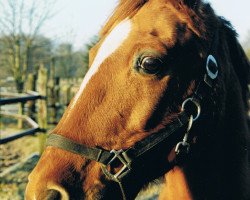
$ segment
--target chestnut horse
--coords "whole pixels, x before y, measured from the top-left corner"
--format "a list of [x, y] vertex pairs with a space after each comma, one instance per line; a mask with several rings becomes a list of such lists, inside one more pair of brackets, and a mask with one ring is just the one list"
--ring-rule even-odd
[[61, 199], [134, 199], [140, 190], [149, 182], [162, 176], [165, 180], [158, 198], [172, 200], [195, 199], [236, 199], [250, 199], [249, 188], [249, 128], [247, 124], [249, 71], [249, 63], [229, 22], [216, 15], [208, 3], [197, 0], [121, 0], [118, 6], [100, 34], [100, 41], [89, 51], [89, 69], [78, 92], [71, 102], [59, 123], [48, 138], [46, 148], [36, 167], [30, 175], [26, 193], [26, 200]]

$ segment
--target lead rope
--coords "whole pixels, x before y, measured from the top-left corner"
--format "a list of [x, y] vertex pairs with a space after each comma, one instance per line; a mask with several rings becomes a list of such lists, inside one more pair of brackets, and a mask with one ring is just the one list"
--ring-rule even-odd
[[101, 165], [101, 168], [104, 174], [105, 175], [110, 179], [113, 181], [117, 182], [119, 185], [121, 191], [122, 197], [123, 200], [127, 200], [125, 190], [123, 185], [122, 184], [122, 183], [119, 179], [115, 178], [112, 176], [111, 175], [108, 171], [104, 166], [105, 165]]
[[123, 200], [127, 200], [124, 188], [121, 182], [119, 181], [118, 183], [120, 187], [122, 195]]

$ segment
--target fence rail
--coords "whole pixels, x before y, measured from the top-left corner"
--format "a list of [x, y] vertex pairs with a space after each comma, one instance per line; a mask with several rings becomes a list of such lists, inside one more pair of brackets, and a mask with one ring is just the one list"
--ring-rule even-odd
[[[6, 137], [0, 139], [0, 144], [4, 144], [28, 135], [33, 135], [38, 132], [45, 132], [47, 131], [39, 127], [38, 123], [29, 117], [25, 115], [15, 114], [0, 111], [0, 115], [3, 116], [15, 118], [19, 120], [25, 121], [32, 127], [25, 130], [24, 130]], [[35, 92], [32, 91], [27, 94], [6, 93], [1, 93], [1, 97], [5, 97], [0, 99], [0, 105], [12, 104], [19, 103], [24, 103], [28, 101], [33, 101], [41, 99], [46, 99], [47, 98], [41, 95], [36, 92]]]
[[[47, 97], [41, 96], [43, 95], [37, 94], [38, 93], [32, 95], [28, 94], [27, 94], [20, 96], [20, 94], [13, 94], [5, 93], [1, 93], [1, 96], [5, 98], [3, 98], [0, 99], [0, 105], [12, 104], [19, 103], [24, 103], [28, 101], [32, 101], [40, 99], [44, 99]], [[7, 99], [6, 97], [7, 95], [8, 97]], [[10, 96], [11, 94], [11, 98]]]
[[4, 144], [15, 140], [21, 138], [25, 136], [32, 135], [33, 135], [38, 132], [41, 132], [41, 129], [39, 128], [31, 128], [29, 129], [28, 129], [24, 131], [22, 131], [14, 135], [6, 137], [2, 139], [0, 139], [0, 144]]
[[[0, 138], [0, 145], [17, 139], [27, 135], [33, 135], [39, 132], [44, 132], [53, 125], [56, 125], [62, 114], [69, 103], [71, 99], [76, 92], [80, 84], [79, 80], [75, 79], [61, 79], [57, 77], [54, 77], [53, 73], [50, 73], [50, 77], [47, 69], [41, 64], [37, 74], [32, 73], [28, 75], [27, 80], [25, 84], [25, 89], [26, 93], [24, 94], [8, 92], [1, 92], [0, 97], [0, 106], [10, 104], [19, 104], [14, 108], [18, 108], [17, 109], [18, 114], [7, 113], [6, 111], [3, 114], [3, 110], [6, 110], [5, 108], [0, 111], [0, 114], [3, 115], [16, 118], [17, 120], [17, 127], [20, 131], [16, 133], [11, 134], [8, 136]], [[46, 138], [46, 134], [39, 134], [39, 144], [41, 147], [41, 151], [44, 142]], [[22, 129], [24, 121], [28, 122], [30, 128], [24, 130]], [[36, 122], [32, 121], [36, 118]], [[11, 106], [6, 106], [7, 109]]]

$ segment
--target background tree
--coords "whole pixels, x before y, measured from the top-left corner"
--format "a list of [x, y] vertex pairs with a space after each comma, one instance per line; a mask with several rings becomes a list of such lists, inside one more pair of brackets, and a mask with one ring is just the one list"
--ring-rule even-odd
[[[9, 68], [9, 70], [14, 78], [17, 92], [22, 93], [24, 89], [24, 84], [28, 74], [29, 69], [33, 67], [32, 58], [31, 60], [34, 47], [34, 42], [37, 38], [42, 27], [45, 23], [51, 16], [52, 0], [31, 0], [27, 1], [23, 0], [0, 0], [0, 24], [1, 44], [1, 57], [5, 57], [2, 59], [2, 63], [5, 68]], [[22, 115], [24, 109], [24, 105], [20, 102], [18, 113]], [[22, 120], [18, 120], [18, 127], [22, 129]]]
[[0, 0], [0, 33], [2, 37], [0, 41], [1, 57], [1, 65], [9, 69], [9, 72], [13, 75], [15, 82], [17, 91], [20, 93], [23, 92], [25, 79], [26, 80], [28, 71], [32, 69], [34, 65], [32, 58], [33, 57], [34, 49], [38, 50], [39, 48], [43, 46], [39, 34], [43, 26], [48, 19], [52, 16], [51, 11], [54, 1], [50, 0], [32, 0], [28, 1], [22, 0]]
[[89, 65], [89, 50], [97, 43], [99, 39], [97, 35], [96, 35], [94, 36], [90, 39], [90, 40], [85, 46], [83, 54], [83, 62], [86, 66], [88, 69]]
[[246, 53], [246, 54], [250, 60], [250, 29], [248, 32], [248, 35], [243, 43], [243, 47]]
[[73, 49], [72, 44], [66, 43], [62, 43], [64, 44], [60, 44], [56, 50], [56, 74], [61, 77], [66, 78], [67, 78], [71, 77], [74, 73], [73, 53]]
[[85, 75], [86, 71], [86, 63], [85, 65], [83, 58], [85, 53], [81, 50], [75, 51], [74, 52], [72, 44], [68, 43], [62, 43], [54, 50], [55, 70], [55, 75], [58, 77], [66, 78], [77, 77], [82, 77]]

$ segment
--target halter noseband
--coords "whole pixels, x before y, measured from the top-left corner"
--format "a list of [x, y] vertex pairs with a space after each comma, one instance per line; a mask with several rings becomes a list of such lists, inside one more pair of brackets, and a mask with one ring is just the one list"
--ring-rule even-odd
[[[201, 92], [201, 90], [213, 88], [214, 81], [217, 77], [219, 71], [217, 62], [213, 55], [210, 54], [207, 58], [206, 63], [206, 72], [203, 79], [198, 85], [192, 97], [186, 99], [182, 105], [182, 111], [164, 129], [158, 132], [154, 133], [139, 141], [133, 146], [125, 150], [124, 149], [116, 150], [114, 149], [110, 151], [97, 147], [87, 147], [81, 144], [75, 142], [61, 135], [55, 134], [51, 134], [48, 136], [46, 145], [56, 147], [79, 155], [91, 160], [101, 163], [101, 167], [104, 174], [110, 179], [118, 183], [120, 186], [122, 194], [124, 200], [127, 199], [123, 184], [122, 183], [124, 178], [125, 178], [134, 170], [133, 166], [138, 160], [142, 160], [151, 150], [158, 148], [171, 137], [175, 137], [175, 142], [176, 146], [175, 151], [177, 156], [181, 153], [188, 153], [190, 145], [188, 140], [189, 132], [192, 126], [193, 122], [199, 118], [201, 111], [200, 103], [204, 97]], [[111, 164], [118, 161], [122, 166], [119, 171], [115, 173], [112, 173], [113, 170], [108, 170], [109, 167], [112, 168]], [[183, 140], [179, 143], [182, 134], [182, 130], [185, 131]], [[194, 115], [193, 108], [197, 108]], [[217, 45], [217, 36], [215, 42]], [[188, 130], [185, 130], [186, 126]]]

